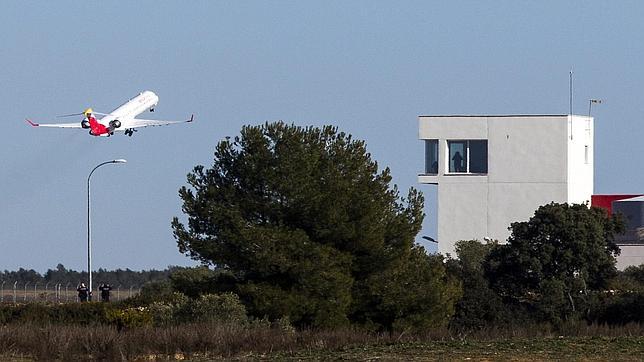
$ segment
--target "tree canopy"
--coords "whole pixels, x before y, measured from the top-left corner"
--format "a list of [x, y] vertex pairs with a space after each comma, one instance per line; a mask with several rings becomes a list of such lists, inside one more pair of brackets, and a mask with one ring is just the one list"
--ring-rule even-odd
[[[357, 140], [333, 127], [302, 127], [277, 122], [256, 126], [245, 126], [234, 140], [221, 140], [216, 146], [212, 168], [197, 165], [188, 176], [188, 185], [179, 190], [187, 220], [187, 227], [175, 217], [172, 224], [180, 251], [201, 262], [228, 271], [220, 275], [227, 285], [242, 297], [253, 314], [277, 318], [287, 316], [297, 323], [316, 326], [342, 325], [354, 320], [391, 328], [404, 306], [385, 306], [389, 289], [383, 289], [381, 283], [395, 284], [398, 277], [407, 278], [412, 267], [429, 269], [443, 261], [418, 256], [413, 243], [423, 220], [423, 195], [411, 187], [406, 198], [401, 197], [396, 186], [390, 187], [391, 177], [388, 167], [381, 171], [366, 149], [364, 141]], [[411, 303], [425, 303], [428, 311], [435, 305], [441, 308], [458, 293], [419, 293]], [[444, 268], [437, 267], [437, 274], [427, 279], [427, 283], [441, 282], [426, 287], [458, 289], [454, 282], [448, 280]], [[410, 264], [420, 259], [420, 267]]]
[[492, 249], [498, 246], [498, 242], [483, 244], [475, 240], [461, 240], [456, 243], [455, 248], [457, 259], [448, 259], [448, 265], [449, 271], [456, 275], [463, 285], [463, 295], [456, 305], [455, 313], [450, 324], [452, 328], [459, 330], [480, 329], [493, 324], [500, 324], [504, 322], [502, 299], [490, 287], [484, 273], [484, 264]]
[[493, 287], [502, 297], [512, 299], [518, 303], [528, 303], [551, 320], [560, 320], [568, 316], [577, 315], [583, 309], [579, 304], [588, 305], [589, 291], [603, 289], [616, 274], [615, 257], [620, 251], [613, 238], [616, 234], [623, 231], [624, 226], [620, 217], [616, 216], [611, 217], [603, 210], [579, 204], [562, 204], [552, 203], [538, 208], [529, 221], [511, 223], [511, 234], [507, 244], [498, 246], [492, 249], [485, 264], [487, 277]]

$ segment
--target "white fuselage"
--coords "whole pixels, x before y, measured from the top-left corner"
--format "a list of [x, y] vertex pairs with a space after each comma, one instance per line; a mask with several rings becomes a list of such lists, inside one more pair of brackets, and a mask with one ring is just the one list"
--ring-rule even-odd
[[117, 108], [99, 120], [100, 123], [106, 126], [108, 126], [111, 120], [126, 119], [133, 119], [140, 114], [147, 110], [152, 109], [158, 104], [159, 98], [153, 91], [144, 91]]

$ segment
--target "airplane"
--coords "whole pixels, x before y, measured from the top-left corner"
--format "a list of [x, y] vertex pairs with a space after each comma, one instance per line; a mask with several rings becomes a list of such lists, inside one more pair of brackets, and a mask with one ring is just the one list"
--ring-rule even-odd
[[[45, 124], [41, 124], [33, 122], [29, 119], [25, 119], [32, 127], [76, 128], [89, 129], [89, 134], [93, 136], [103, 136], [108, 137], [114, 134], [115, 131], [124, 131], [126, 135], [131, 137], [138, 128], [183, 123], [188, 123], [194, 121], [194, 114], [188, 120], [178, 121], [169, 121], [140, 119], [134, 118], [147, 110], [154, 113], [154, 108], [157, 104], [159, 100], [158, 96], [152, 91], [144, 91], [109, 113], [104, 113], [94, 112], [90, 107], [81, 113], [65, 115], [60, 117], [77, 116], [84, 115], [85, 117], [81, 122], [73, 123]], [[103, 116], [99, 120], [94, 115]]]

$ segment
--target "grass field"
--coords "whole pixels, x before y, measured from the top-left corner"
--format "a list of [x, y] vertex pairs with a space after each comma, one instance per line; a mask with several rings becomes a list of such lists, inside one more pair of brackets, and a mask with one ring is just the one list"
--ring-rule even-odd
[[[144, 354], [134, 358], [136, 360], [194, 360], [199, 361], [216, 360], [377, 360], [425, 361], [430, 360], [488, 361], [493, 360], [534, 361], [558, 360], [564, 361], [644, 361], [644, 337], [589, 338], [577, 337], [561, 338], [535, 339], [479, 342], [473, 341], [442, 341], [348, 346], [338, 349], [317, 348], [295, 351], [279, 351], [266, 353], [244, 352], [226, 356], [206, 352], [184, 353], [180, 351], [171, 354], [157, 353]], [[38, 360], [43, 357], [22, 353], [0, 354], [0, 361], [25, 361]]]
[[443, 331], [425, 336], [378, 334], [349, 330], [327, 331], [300, 331], [284, 330], [260, 326], [249, 328], [227, 325], [192, 324], [170, 327], [136, 328], [119, 331], [109, 326], [61, 326], [7, 325], [0, 328], [0, 360], [83, 360], [88, 359], [111, 360], [161, 360], [184, 359], [201, 361], [212, 360], [406, 360], [413, 361], [436, 360], [563, 360], [644, 361], [644, 333], [639, 325], [615, 329], [601, 327], [582, 330], [585, 336], [573, 335], [569, 336], [545, 335], [538, 331], [526, 330], [503, 335], [497, 331], [490, 331], [466, 338], [456, 338]]
[[320, 359], [343, 360], [403, 360], [407, 361], [436, 360], [562, 360], [570, 361], [579, 360], [614, 361], [644, 361], [644, 337], [557, 337], [555, 338], [543, 338], [491, 341], [435, 341], [378, 345], [350, 346], [336, 350], [327, 350], [321, 349], [288, 353], [279, 353], [252, 357], [265, 358], [305, 360], [309, 359], [316, 360]]

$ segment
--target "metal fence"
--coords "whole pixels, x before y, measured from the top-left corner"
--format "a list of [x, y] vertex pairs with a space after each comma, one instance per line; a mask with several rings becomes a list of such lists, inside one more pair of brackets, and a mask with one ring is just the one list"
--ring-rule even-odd
[[[55, 283], [49, 282], [45, 283], [37, 282], [33, 283], [29, 282], [21, 283], [17, 281], [10, 281], [2, 280], [0, 283], [0, 303], [30, 303], [37, 302], [66, 303], [79, 302], [80, 300], [76, 289], [80, 283]], [[110, 296], [110, 301], [119, 301], [136, 295], [140, 293], [140, 288], [135, 285], [125, 286], [119, 285], [111, 289]], [[100, 295], [101, 295], [98, 284], [92, 292], [93, 301], [101, 301]]]

